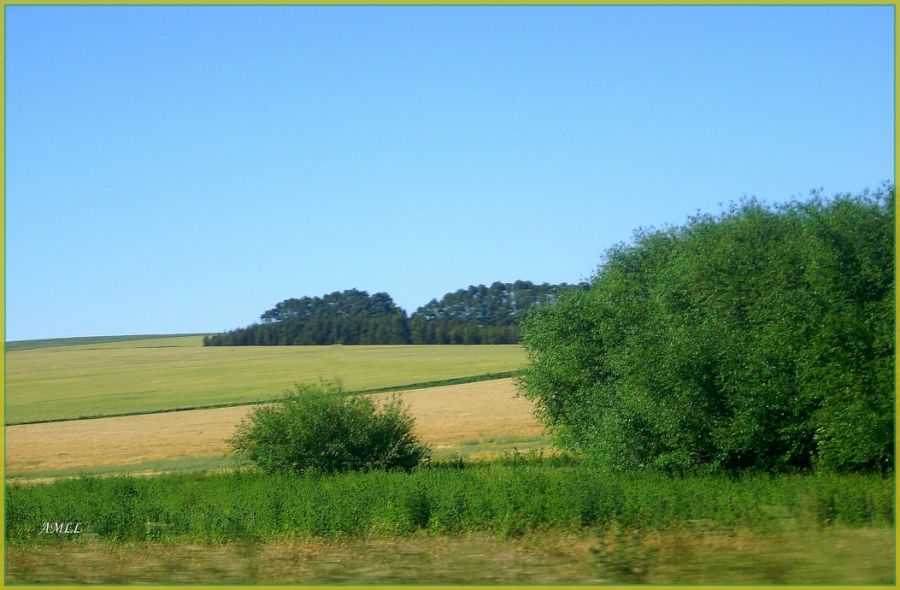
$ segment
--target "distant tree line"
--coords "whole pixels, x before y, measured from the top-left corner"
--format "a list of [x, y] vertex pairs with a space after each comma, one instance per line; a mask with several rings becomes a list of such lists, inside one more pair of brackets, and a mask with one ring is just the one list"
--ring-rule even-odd
[[519, 321], [527, 310], [535, 305], [554, 302], [563, 292], [587, 288], [586, 284], [535, 284], [527, 280], [511, 283], [472, 286], [445, 295], [439, 300], [433, 299], [410, 316], [395, 304], [389, 294], [383, 292], [372, 294], [355, 289], [332, 293], [319, 297], [290, 298], [281, 302], [260, 316], [260, 323], [205, 337], [204, 346], [236, 345], [317, 345], [340, 344], [499, 344], [516, 343], [519, 339]]

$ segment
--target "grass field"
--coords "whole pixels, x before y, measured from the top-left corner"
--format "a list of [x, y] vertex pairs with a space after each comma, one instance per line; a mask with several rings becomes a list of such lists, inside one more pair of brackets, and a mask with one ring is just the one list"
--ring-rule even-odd
[[[893, 479], [876, 475], [746, 476], [738, 479], [719, 476], [665, 477], [652, 474], [603, 475], [574, 457], [558, 456], [537, 460], [517, 457], [467, 465], [447, 464], [428, 467], [412, 472], [378, 472], [299, 477], [254, 472], [65, 480], [46, 485], [9, 486], [7, 504], [8, 580], [25, 582], [419, 582], [624, 582], [891, 583], [894, 576]], [[40, 534], [41, 522], [59, 519], [84, 523], [83, 535], [62, 537]]]
[[[238, 467], [225, 443], [252, 405], [7, 426], [7, 581], [17, 583], [635, 583], [796, 583], [889, 584], [894, 582], [894, 475], [820, 475], [720, 477], [601, 473], [577, 457], [551, 452], [526, 457], [509, 451], [551, 450], [527, 400], [517, 397], [513, 379], [506, 378], [398, 391], [414, 417], [416, 433], [435, 450], [436, 463], [413, 471], [292, 476], [268, 475]], [[526, 360], [519, 346], [202, 347], [198, 336], [97, 338], [20, 343], [7, 352], [7, 421], [49, 420], [87, 415], [145, 412], [273, 398], [295, 382], [340, 378], [347, 390], [364, 390], [518, 370]], [[82, 521], [85, 533], [78, 536], [40, 535], [41, 522]], [[75, 477], [87, 473], [116, 477]], [[395, 394], [371, 393], [380, 400]]]
[[373, 389], [516, 370], [525, 364], [524, 352], [518, 345], [443, 346], [322, 346], [272, 347], [203, 347], [200, 335], [124, 340], [93, 338], [86, 341], [47, 341], [7, 351], [6, 424], [54, 419], [163, 410], [174, 408], [259, 401], [274, 398], [294, 383], [338, 378], [348, 390]]
[[562, 455], [546, 457], [515, 456], [470, 464], [440, 463], [406, 473], [378, 471], [323, 475], [264, 474], [252, 469], [216, 474], [174, 474], [149, 477], [82, 478], [35, 485], [7, 486], [7, 542], [15, 545], [56, 544], [59, 538], [40, 534], [41, 523], [48, 521], [84, 522], [84, 534], [77, 539], [125, 542], [149, 540], [168, 543], [213, 543], [274, 540], [285, 537], [405, 536], [421, 531], [437, 534], [487, 533], [510, 537], [546, 530], [575, 533], [595, 527], [619, 527], [622, 534], [681, 528], [722, 531], [750, 528], [759, 531], [812, 529], [837, 525], [855, 527], [892, 527], [894, 518], [893, 478], [876, 475], [718, 476], [668, 477], [653, 473], [603, 474], [576, 457]]
[[[14, 479], [66, 476], [81, 473], [154, 472], [172, 470], [219, 468], [228, 464], [221, 459], [230, 451], [225, 441], [232, 436], [238, 423], [251, 410], [251, 406], [233, 407], [71, 421], [7, 426], [7, 475]], [[458, 456], [470, 458], [514, 450], [535, 450], [549, 445], [533, 415], [531, 402], [516, 396], [516, 389], [511, 378], [398, 392], [416, 420], [416, 433], [435, 450], [435, 456], [439, 458]], [[372, 394], [379, 399], [386, 399], [395, 394]]]

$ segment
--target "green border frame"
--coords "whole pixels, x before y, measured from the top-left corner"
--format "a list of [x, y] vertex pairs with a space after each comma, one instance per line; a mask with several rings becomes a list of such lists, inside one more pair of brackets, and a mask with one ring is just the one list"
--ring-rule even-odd
[[[2, 188], [2, 207], [0, 211], [0, 228], [3, 228], [2, 255], [0, 262], [0, 292], [2, 292], [4, 313], [0, 315], [0, 333], [4, 334], [0, 346], [0, 370], [3, 374], [2, 403], [0, 407], [0, 424], [5, 424], [6, 365], [5, 361], [6, 321], [5, 311], [6, 291], [6, 137], [5, 133], [6, 111], [6, 27], [6, 8], [10, 6], [303, 6], [548, 6], [556, 7], [575, 6], [774, 6], [892, 6], [894, 10], [894, 179], [896, 183], [897, 157], [897, 60], [898, 0], [870, 0], [859, 2], [844, 0], [795, 0], [788, 2], [777, 0], [733, 1], [709, 0], [694, 0], [687, 2], [672, 0], [632, 0], [628, 1], [566, 0], [559, 2], [544, 0], [394, 0], [387, 2], [375, 0], [261, 0], [255, 3], [244, 0], [154, 0], [150, 1], [120, 0], [94, 0], [90, 1], [66, 0], [47, 1], [35, 0], [3, 0], [3, 9], [0, 13], [0, 60], [2, 67], [0, 74], [0, 98], [2, 109], [0, 116], [0, 134], [3, 138], [3, 164], [0, 168], [0, 184]], [[5, 425], [0, 447], [3, 457], [0, 461], [0, 475], [5, 489], [0, 498], [0, 543], [5, 551], [0, 563], [0, 586], [6, 586], [5, 515], [6, 490], [5, 457], [6, 430]], [[159, 588], [188, 588], [196, 586], [242, 587], [247, 585], [196, 584], [188, 586], [180, 585], [152, 584]], [[896, 352], [898, 341], [896, 327], [900, 315], [895, 300], [895, 393], [900, 380], [896, 372], [897, 364]], [[45, 588], [82, 588], [86, 585], [18, 584], [12, 586], [24, 587], [33, 586]], [[665, 588], [673, 590], [697, 588], [689, 585], [647, 585], [651, 588]], [[515, 585], [503, 585], [510, 588], [547, 589], [560, 587], [552, 585], [519, 586]], [[895, 237], [895, 281], [900, 267], [896, 260], [896, 256], [900, 251]], [[777, 588], [814, 588], [819, 586], [803, 585], [790, 585]], [[96, 584], [100, 586], [130, 588], [138, 585]], [[334, 588], [329, 585], [302, 585], [301, 588]], [[489, 589], [497, 586], [465, 585], [472, 589]], [[898, 415], [895, 399], [895, 456]], [[341, 585], [342, 588], [369, 588], [365, 585]], [[409, 585], [383, 585], [384, 588], [409, 588]], [[449, 585], [427, 585], [428, 588], [457, 588]], [[284, 587], [276, 585], [250, 585], [257, 588]], [[896, 519], [895, 515], [895, 556], [897, 555]], [[725, 585], [702, 586], [716, 588], [733, 588]], [[895, 480], [895, 511], [898, 498]], [[895, 580], [897, 580], [897, 561], [895, 557]]]

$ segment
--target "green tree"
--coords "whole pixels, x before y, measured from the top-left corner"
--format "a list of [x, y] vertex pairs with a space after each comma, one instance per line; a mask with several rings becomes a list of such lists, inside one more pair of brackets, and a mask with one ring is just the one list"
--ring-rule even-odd
[[634, 244], [610, 249], [588, 292], [565, 293], [554, 305], [535, 307], [522, 322], [523, 339], [530, 361], [522, 380], [525, 395], [536, 401], [539, 413], [566, 447], [582, 450], [599, 464], [611, 469], [720, 470], [761, 469], [779, 471], [812, 467], [840, 470], [890, 469], [893, 465], [894, 349], [894, 190], [892, 185], [873, 195], [823, 197], [771, 207], [750, 199], [717, 216], [697, 215], [682, 227], [637, 232]]

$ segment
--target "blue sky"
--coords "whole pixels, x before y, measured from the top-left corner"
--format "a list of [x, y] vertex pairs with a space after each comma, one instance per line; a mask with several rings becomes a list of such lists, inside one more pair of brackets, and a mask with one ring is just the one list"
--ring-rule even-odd
[[282, 299], [354, 288], [388, 292], [407, 312], [451, 290], [494, 281], [574, 282], [592, 276], [604, 251], [639, 227], [683, 222], [694, 211], [718, 212], [721, 204], [751, 194], [772, 202], [807, 195], [811, 189], [855, 193], [894, 179], [894, 8], [890, 7], [145, 7], [6, 6], [6, 339], [149, 333], [211, 332], [246, 325]]

